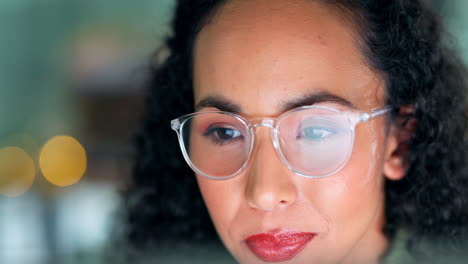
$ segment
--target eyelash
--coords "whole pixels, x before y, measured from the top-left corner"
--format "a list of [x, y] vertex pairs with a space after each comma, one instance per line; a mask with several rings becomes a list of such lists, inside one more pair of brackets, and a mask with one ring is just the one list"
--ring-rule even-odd
[[219, 131], [219, 129], [231, 129], [236, 131], [241, 135], [238, 137], [234, 137], [236, 138], [224, 140], [219, 138], [219, 136], [212, 138], [213, 142], [218, 145], [222, 145], [230, 143], [234, 141], [240, 140], [244, 138], [242, 135], [242, 133], [237, 130], [233, 128], [219, 126], [213, 125], [209, 126], [203, 134], [204, 137], [209, 137], [215, 133]]
[[[313, 127], [314, 132], [316, 130], [325, 131], [329, 133], [324, 137], [321, 137], [317, 140], [321, 140], [325, 139], [331, 135], [333, 135], [332, 136], [337, 134], [337, 131], [333, 129], [328, 128], [321, 126], [317, 126]], [[312, 128], [310, 127], [305, 127], [307, 128], [302, 128], [298, 130], [296, 137], [296, 139], [303, 138], [304, 138], [303, 134], [305, 129]]]

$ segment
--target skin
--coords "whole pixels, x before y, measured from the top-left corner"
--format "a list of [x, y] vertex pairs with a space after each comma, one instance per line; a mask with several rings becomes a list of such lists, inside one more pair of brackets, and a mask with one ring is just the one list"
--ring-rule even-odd
[[[328, 178], [312, 179], [302, 177], [289, 170], [279, 159], [271, 142], [269, 127], [256, 127], [256, 144], [247, 168], [240, 174], [230, 180], [216, 181], [197, 175], [198, 184], [217, 231], [226, 247], [240, 263], [264, 263], [249, 250], [244, 241], [250, 235], [281, 230], [318, 233], [316, 237], [294, 258], [283, 263], [376, 263], [389, 245], [382, 231], [385, 222], [384, 209], [384, 178], [396, 180], [403, 176], [402, 160], [395, 153], [397, 142], [394, 128], [388, 129], [384, 116], [357, 125], [353, 151], [350, 160], [342, 170]], [[194, 49], [194, 82], [195, 104], [209, 96], [221, 97], [241, 107], [241, 115], [247, 118], [266, 117], [275, 117], [281, 114], [281, 105], [311, 93], [324, 91], [348, 100], [362, 112], [384, 106], [385, 90], [381, 76], [370, 69], [358, 47], [355, 27], [331, 7], [314, 1], [293, 1], [267, 0], [245, 1], [230, 1], [219, 9], [211, 22], [203, 28], [197, 37]], [[324, 102], [319, 105], [327, 105], [342, 110], [352, 109], [332, 102]], [[200, 111], [217, 110], [211, 107], [202, 107]]]

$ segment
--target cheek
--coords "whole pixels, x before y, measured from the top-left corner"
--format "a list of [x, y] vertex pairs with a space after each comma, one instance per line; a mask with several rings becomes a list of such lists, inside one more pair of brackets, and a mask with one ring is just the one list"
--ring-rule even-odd
[[[347, 168], [350, 172], [345, 175], [349, 178], [349, 182], [358, 184], [366, 189], [375, 190], [376, 185], [380, 184], [383, 179], [382, 175], [385, 138], [385, 132], [384, 119], [382, 118], [358, 125], [356, 128], [354, 148], [349, 162]], [[372, 186], [366, 186], [370, 184]]]
[[359, 237], [370, 225], [373, 219], [380, 209], [383, 202], [383, 181], [381, 160], [383, 149], [383, 134], [375, 131], [380, 131], [377, 126], [372, 129], [363, 125], [359, 125], [356, 131], [355, 144], [349, 161], [345, 167], [339, 172], [329, 178], [319, 179], [316, 183], [306, 190], [304, 190], [308, 200], [312, 201], [317, 209], [328, 222], [330, 235], [342, 238], [349, 237], [350, 241]]
[[236, 183], [239, 180], [235, 178], [227, 181], [218, 181], [207, 179], [203, 176], [197, 175], [197, 181], [203, 198], [207, 207], [212, 220], [219, 234], [222, 238], [226, 236], [225, 232], [232, 223], [241, 202], [242, 196], [242, 192]]

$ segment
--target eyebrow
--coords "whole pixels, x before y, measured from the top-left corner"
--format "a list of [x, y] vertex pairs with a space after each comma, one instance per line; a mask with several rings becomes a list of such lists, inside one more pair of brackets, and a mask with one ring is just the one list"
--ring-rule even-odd
[[338, 104], [345, 107], [350, 108], [357, 109], [357, 107], [347, 99], [337, 96], [328, 92], [322, 91], [317, 91], [319, 92], [314, 92], [301, 96], [296, 99], [289, 100], [283, 103], [281, 109], [284, 112], [298, 107], [317, 104], [327, 102]]
[[214, 96], [209, 96], [205, 97], [198, 102], [195, 107], [195, 111], [198, 111], [202, 109], [202, 108], [206, 108], [211, 107], [216, 108], [221, 111], [234, 113], [238, 114], [242, 112], [241, 106], [237, 104], [233, 102], [232, 102], [226, 98], [218, 95]]
[[[328, 92], [322, 91], [314, 92], [303, 95], [297, 98], [280, 103], [280, 112], [285, 112], [289, 110], [303, 106], [313, 105], [315, 104], [327, 102], [335, 103], [343, 106], [349, 108], [358, 109], [355, 105], [346, 99], [332, 94]], [[242, 107], [238, 104], [224, 97], [219, 95], [209, 96], [205, 97], [198, 102], [195, 107], [195, 110], [198, 111], [204, 108], [212, 107], [225, 112], [229, 112], [237, 114], [242, 114]]]

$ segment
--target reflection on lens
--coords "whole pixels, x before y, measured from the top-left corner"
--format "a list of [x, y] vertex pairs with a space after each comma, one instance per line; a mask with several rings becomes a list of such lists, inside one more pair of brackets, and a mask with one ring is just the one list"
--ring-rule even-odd
[[237, 172], [243, 165], [247, 159], [250, 143], [250, 138], [246, 125], [241, 121], [234, 117], [225, 114], [217, 113], [205, 113], [193, 117], [185, 122], [182, 129], [182, 135], [184, 140], [185, 150], [193, 166], [198, 170], [208, 176], [216, 178], [227, 177]]
[[301, 174], [313, 176], [322, 176], [330, 174], [341, 167], [347, 159], [351, 150], [353, 134], [347, 119], [343, 116], [336, 112], [325, 109], [309, 109], [301, 111], [294, 112], [282, 119], [279, 126], [280, 146], [285, 158], [292, 167]]

